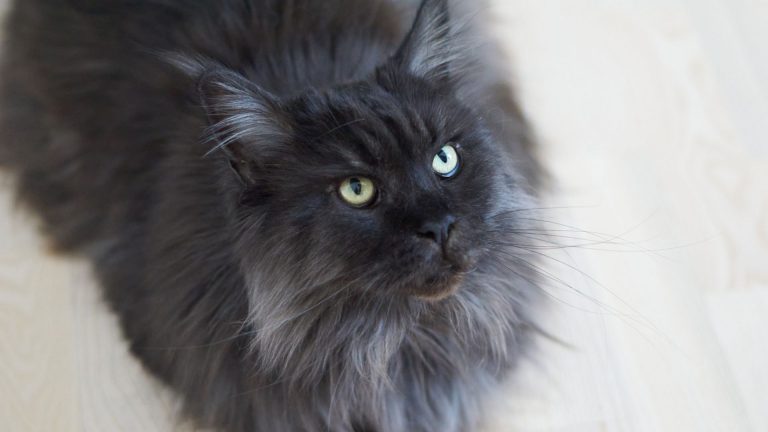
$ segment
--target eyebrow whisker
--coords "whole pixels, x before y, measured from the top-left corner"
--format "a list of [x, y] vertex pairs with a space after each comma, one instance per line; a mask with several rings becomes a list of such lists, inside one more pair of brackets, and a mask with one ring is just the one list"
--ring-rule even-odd
[[363, 118], [359, 118], [342, 124], [335, 127], [325, 132], [317, 137], [315, 138], [321, 138], [331, 134], [343, 128], [360, 122], [365, 121], [365, 119]]

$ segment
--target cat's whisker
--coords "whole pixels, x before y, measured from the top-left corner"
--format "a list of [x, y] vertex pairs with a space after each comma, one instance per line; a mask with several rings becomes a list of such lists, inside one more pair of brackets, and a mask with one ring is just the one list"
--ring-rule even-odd
[[534, 280], [521, 274], [505, 264], [505, 268], [512, 273], [536, 286], [546, 295], [559, 303], [578, 311], [590, 314], [615, 317], [622, 320], [640, 335], [651, 343], [652, 341], [634, 325], [638, 325], [648, 329], [659, 335], [664, 336], [656, 327], [651, 324], [642, 316], [638, 317], [621, 311], [603, 302], [568, 283], [558, 277], [526, 260], [510, 254], [507, 258], [512, 258], [520, 263], [529, 267], [529, 269], [541, 277], [552, 282], [565, 287], [588, 300], [603, 311], [597, 311], [581, 307], [564, 300], [544, 288], [540, 281]]
[[357, 118], [359, 119], [352, 120], [337, 126], [336, 126], [317, 137], [315, 138], [317, 139], [333, 134], [333, 133], [342, 129], [349, 126], [365, 121], [365, 119], [363, 118]]
[[[631, 319], [638, 324], [642, 325], [665, 339], [669, 343], [674, 344], [674, 342], [656, 326], [654, 325], [652, 321], [633, 307], [616, 293], [587, 273], [566, 262], [539, 251], [531, 249], [527, 245], [517, 244], [508, 241], [506, 242], [498, 240], [494, 242], [503, 249], [495, 249], [510, 258], [518, 260], [524, 263], [539, 274], [564, 286], [592, 301], [601, 308], [606, 308], [618, 316], [623, 319]], [[510, 247], [515, 248], [554, 262], [580, 274], [582, 276], [605, 291], [620, 302], [623, 306], [628, 308], [633, 315], [629, 315], [615, 309], [578, 289], [558, 278], [554, 279], [553, 275], [542, 268], [507, 250]]]

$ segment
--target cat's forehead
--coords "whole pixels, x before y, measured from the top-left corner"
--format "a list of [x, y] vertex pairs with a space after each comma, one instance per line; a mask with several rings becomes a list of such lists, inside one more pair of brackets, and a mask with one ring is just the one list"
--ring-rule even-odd
[[406, 168], [409, 162], [420, 160], [437, 150], [441, 141], [446, 140], [456, 132], [456, 127], [450, 127], [449, 107], [441, 106], [439, 101], [422, 100], [420, 104], [384, 89], [367, 87], [346, 89], [342, 92], [322, 96], [322, 100], [314, 108], [312, 118], [304, 119], [309, 125], [304, 132], [313, 136], [318, 150], [330, 158], [335, 158], [357, 167], [376, 167], [390, 169]]

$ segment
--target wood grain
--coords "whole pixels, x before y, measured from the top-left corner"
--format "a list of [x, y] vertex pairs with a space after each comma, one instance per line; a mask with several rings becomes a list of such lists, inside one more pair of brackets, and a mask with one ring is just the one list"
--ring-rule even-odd
[[[768, 2], [744, 0], [493, 0], [493, 29], [504, 42], [521, 98], [541, 140], [541, 155], [555, 180], [543, 215], [566, 248], [541, 250], [549, 306], [542, 312], [547, 328], [565, 344], [543, 342], [508, 382], [490, 415], [486, 431], [672, 431], [768, 431], [768, 348], [764, 342], [768, 321], [768, 84]], [[113, 317], [102, 304], [86, 263], [50, 256], [34, 229], [34, 218], [14, 210], [6, 180], [0, 192], [0, 431], [149, 431], [190, 430], [176, 420], [177, 401], [150, 378], [128, 354]]]

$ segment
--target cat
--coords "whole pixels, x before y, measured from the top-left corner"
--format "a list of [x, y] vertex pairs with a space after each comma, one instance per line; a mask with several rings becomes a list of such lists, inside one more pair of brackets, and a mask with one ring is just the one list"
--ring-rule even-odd
[[424, 0], [416, 5], [386, 0], [16, 0], [7, 19], [2, 75], [0, 167], [15, 175], [20, 202], [40, 216], [41, 228], [58, 250], [88, 258], [134, 354], [149, 372], [182, 397], [185, 416], [198, 426], [228, 432], [338, 431], [343, 432], [452, 432], [478, 430], [486, 403], [537, 333], [534, 318], [540, 292], [526, 250], [516, 246], [517, 234], [531, 228], [540, 175], [533, 154], [531, 133], [493, 56], [492, 44], [470, 48], [481, 33], [459, 22], [461, 4]]

